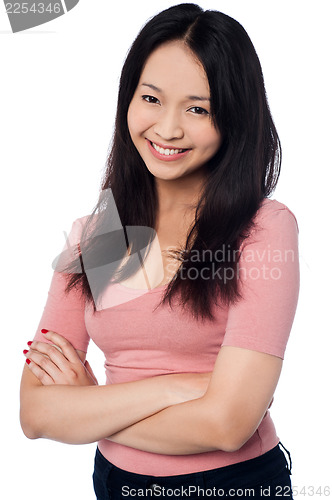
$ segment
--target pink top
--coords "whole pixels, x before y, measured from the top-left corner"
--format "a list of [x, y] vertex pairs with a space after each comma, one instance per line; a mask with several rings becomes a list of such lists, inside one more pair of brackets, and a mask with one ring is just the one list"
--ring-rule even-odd
[[[159, 303], [164, 286], [145, 291], [132, 289], [120, 284], [111, 284], [107, 290], [109, 307], [98, 310], [93, 316], [91, 306], [86, 306], [79, 293], [73, 289], [66, 297], [63, 291], [66, 282], [62, 273], [54, 272], [45, 308], [35, 336], [36, 340], [44, 341], [40, 328], [46, 328], [65, 336], [75, 348], [87, 352], [90, 337], [105, 355], [106, 384], [127, 382], [163, 374], [212, 371], [220, 347], [225, 345], [236, 346], [270, 354], [283, 358], [297, 305], [299, 286], [298, 241], [298, 227], [295, 217], [286, 206], [275, 200], [265, 199], [256, 216], [257, 227], [244, 242], [240, 262], [240, 270], [243, 280], [243, 300], [228, 308], [215, 308], [216, 322], [198, 322], [176, 306], [172, 312], [167, 305], [153, 309]], [[254, 434], [241, 449], [235, 452], [218, 451], [192, 455], [178, 456], [153, 454], [103, 440], [98, 443], [99, 449], [108, 460], [118, 467], [135, 473], [159, 476], [183, 474], [221, 467], [256, 457], [273, 448], [279, 442], [269, 410]], [[79, 241], [83, 218], [74, 222], [69, 238], [71, 245]]]

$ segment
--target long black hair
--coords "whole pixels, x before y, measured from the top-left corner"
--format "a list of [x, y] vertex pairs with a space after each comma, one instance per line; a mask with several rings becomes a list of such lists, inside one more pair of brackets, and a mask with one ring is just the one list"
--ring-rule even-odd
[[[97, 295], [91, 293], [87, 270], [120, 260], [129, 250], [133, 254], [144, 247], [148, 248], [153, 238], [153, 230], [147, 235], [145, 242], [126, 236], [126, 246], [120, 244], [123, 232], [118, 229], [108, 232], [100, 231], [100, 227], [107, 227], [114, 214], [114, 201], [124, 229], [129, 226], [155, 227], [158, 204], [154, 178], [145, 165], [130, 137], [127, 122], [127, 113], [145, 63], [152, 52], [164, 43], [177, 40], [183, 41], [197, 57], [205, 70], [210, 88], [212, 120], [222, 135], [222, 143], [218, 152], [208, 163], [208, 175], [202, 196], [197, 205], [194, 222], [188, 233], [185, 247], [172, 253], [181, 262], [178, 271], [165, 290], [160, 305], [168, 301], [170, 307], [176, 295], [182, 307], [188, 308], [196, 319], [213, 319], [212, 303], [230, 305], [241, 297], [237, 272], [240, 245], [254, 227], [254, 217], [263, 200], [273, 192], [279, 177], [281, 158], [280, 141], [269, 110], [260, 62], [248, 34], [238, 22], [221, 12], [209, 10], [205, 11], [195, 4], [183, 3], [163, 11], [147, 22], [132, 45], [124, 64], [120, 81], [114, 137], [101, 187], [101, 196], [85, 226], [79, 254], [67, 269], [68, 275], [67, 293], [74, 287], [79, 287], [87, 300], [93, 302]], [[98, 294], [112, 280], [125, 278], [138, 268], [115, 270], [113, 264], [112, 270], [98, 275]]]

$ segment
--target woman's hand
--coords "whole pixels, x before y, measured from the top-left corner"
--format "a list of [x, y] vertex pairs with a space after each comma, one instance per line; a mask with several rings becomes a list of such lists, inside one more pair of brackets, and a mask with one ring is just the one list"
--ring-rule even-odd
[[77, 352], [69, 341], [60, 335], [54, 332], [49, 331], [44, 334], [46, 339], [53, 343], [51, 344], [43, 342], [35, 341], [30, 344], [30, 350], [23, 351], [26, 357], [29, 368], [43, 385], [70, 385], [79, 386], [98, 385], [98, 382], [88, 362], [89, 361], [82, 362]]

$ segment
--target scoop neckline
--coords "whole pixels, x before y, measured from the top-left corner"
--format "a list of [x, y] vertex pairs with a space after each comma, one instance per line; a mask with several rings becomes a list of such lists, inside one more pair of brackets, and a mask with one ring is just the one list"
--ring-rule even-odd
[[[161, 291], [166, 289], [170, 282], [150, 289], [148, 288], [132, 288], [125, 285], [119, 282], [116, 282], [111, 284], [117, 286], [122, 289], [128, 293], [135, 295], [139, 295], [156, 293], [161, 292]], [[265, 197], [262, 201], [262, 205], [264, 205], [268, 202], [273, 200], [267, 197]]]

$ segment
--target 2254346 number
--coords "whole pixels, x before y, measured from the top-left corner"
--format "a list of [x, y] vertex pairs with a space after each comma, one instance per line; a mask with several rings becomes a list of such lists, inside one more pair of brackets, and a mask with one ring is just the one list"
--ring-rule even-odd
[[62, 8], [61, 3], [57, 3], [51, 4], [53, 3], [36, 2], [29, 6], [28, 2], [16, 3], [11, 3], [7, 2], [9, 3], [5, 3], [6, 12], [9, 14], [13, 14], [18, 13], [16, 14], [33, 13], [37, 14], [48, 13], [53, 13], [60, 14]]

